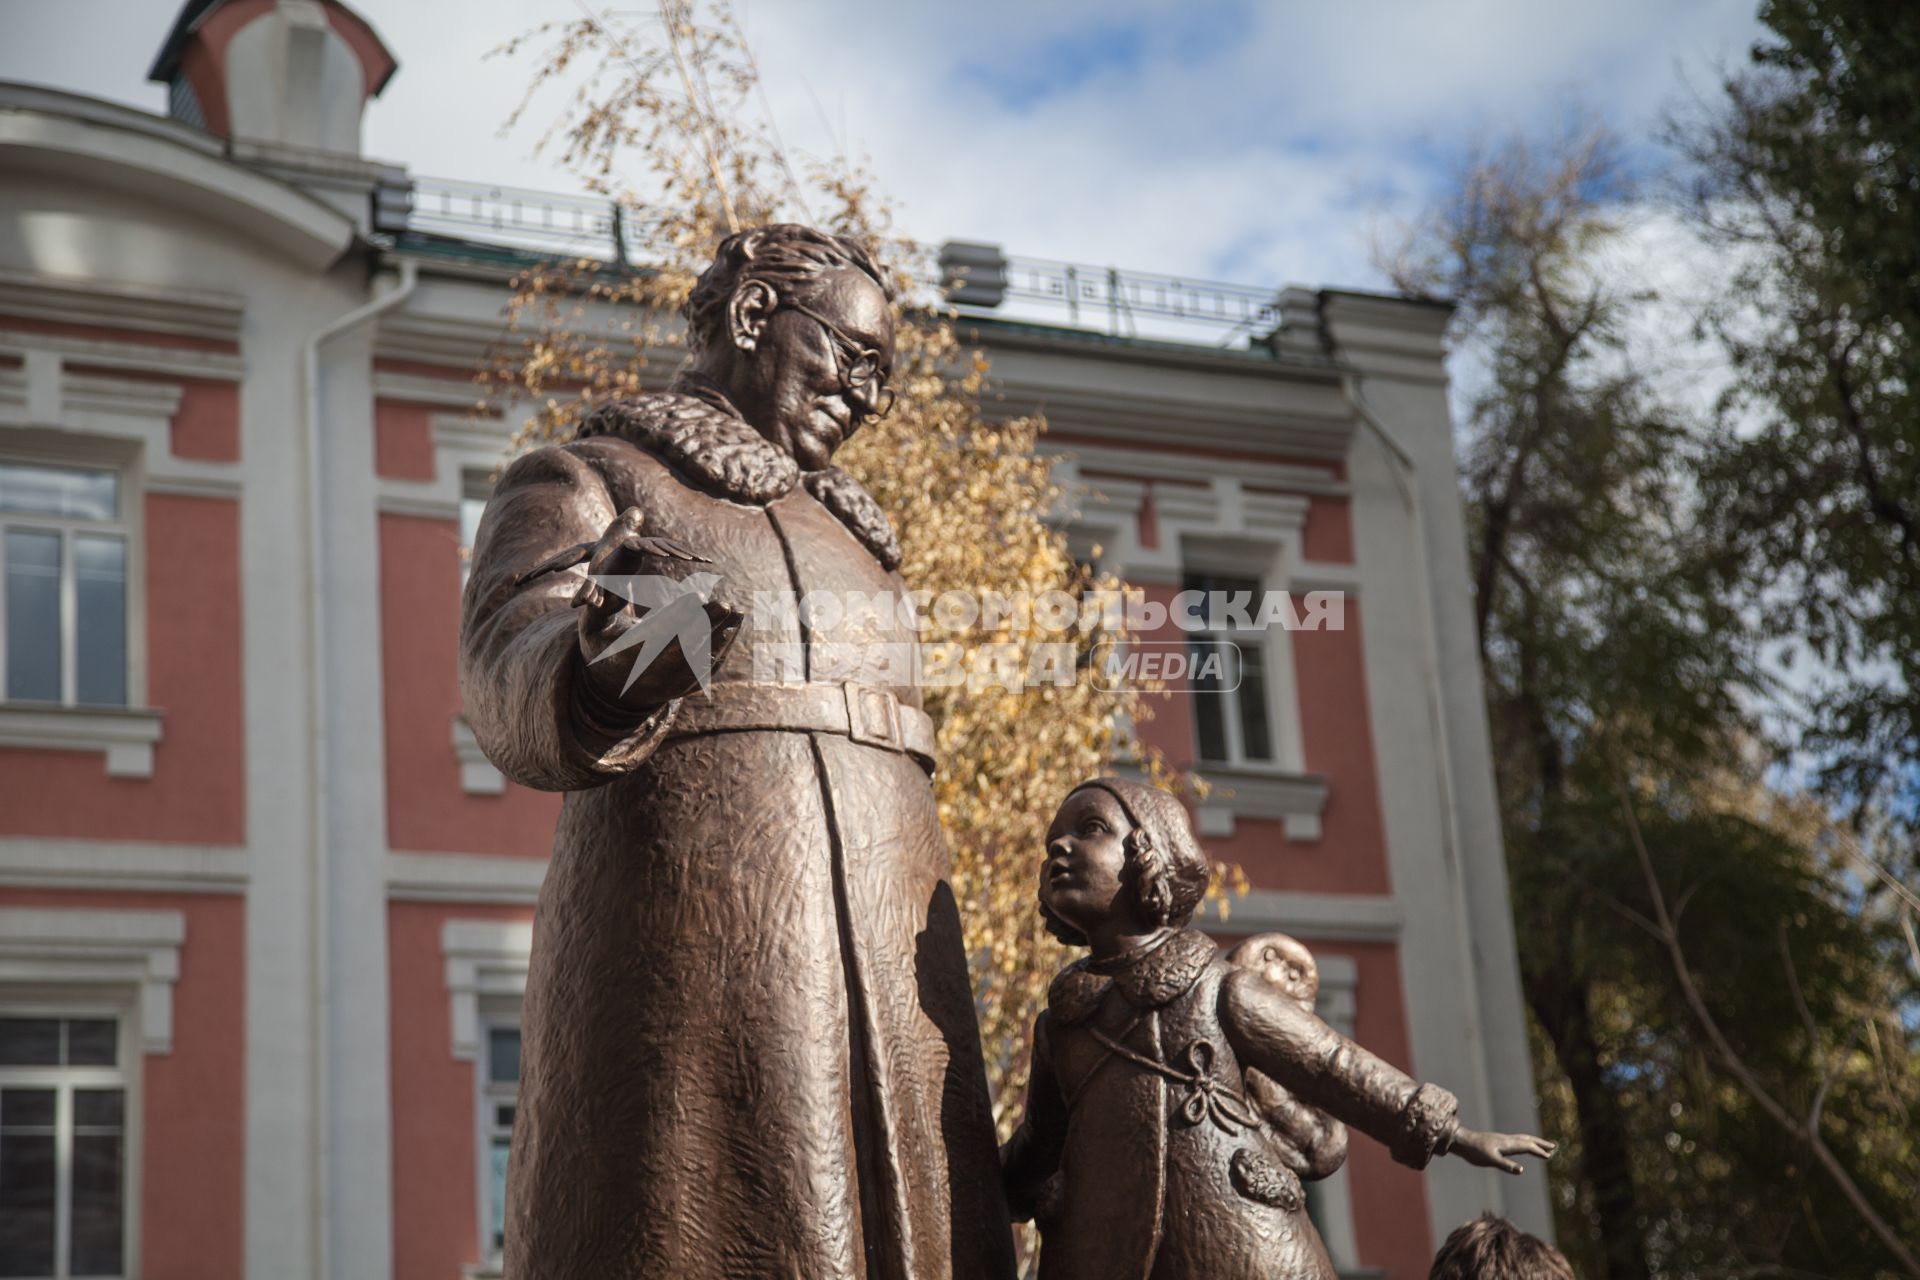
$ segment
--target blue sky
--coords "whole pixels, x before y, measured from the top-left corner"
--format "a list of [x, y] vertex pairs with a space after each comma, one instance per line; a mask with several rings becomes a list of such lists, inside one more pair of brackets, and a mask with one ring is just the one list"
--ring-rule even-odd
[[1184, 5], [1164, 14], [1121, 19], [1096, 14], [1078, 29], [1061, 32], [1028, 46], [1002, 46], [993, 57], [962, 63], [955, 68], [959, 83], [985, 89], [1002, 109], [1015, 115], [1030, 114], [1047, 100], [1070, 96], [1104, 78], [1123, 84], [1157, 61], [1199, 66], [1223, 54], [1234, 40], [1251, 30], [1246, 5]]
[[[1737, 65], [1758, 33], [1753, 0], [1472, 0], [1160, 4], [1131, 0], [971, 0], [966, 4], [749, 1], [738, 6], [761, 62], [769, 99], [791, 148], [806, 155], [863, 154], [900, 207], [904, 227], [924, 239], [987, 238], [1023, 254], [1267, 284], [1377, 286], [1368, 237], [1417, 205], [1464, 146], [1514, 130], [1541, 130], [1576, 106], [1595, 113], [1644, 146], [1665, 108], [1714, 83], [1716, 66]], [[501, 138], [497, 128], [521, 93], [525, 71], [484, 53], [529, 26], [579, 14], [578, 0], [355, 0], [399, 56], [401, 71], [367, 116], [367, 151], [434, 175], [570, 190], [568, 177], [531, 154], [537, 128]], [[142, 78], [178, 7], [166, 0], [0, 0], [0, 74], [161, 109], [162, 91]]]

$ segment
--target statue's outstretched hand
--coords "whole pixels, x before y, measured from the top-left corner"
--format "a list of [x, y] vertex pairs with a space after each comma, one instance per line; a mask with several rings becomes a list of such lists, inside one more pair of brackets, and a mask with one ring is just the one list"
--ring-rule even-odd
[[[588, 576], [573, 599], [580, 612], [578, 623], [579, 650], [595, 693], [607, 702], [634, 708], [656, 707], [690, 692], [702, 684], [681, 644], [670, 644], [662, 651], [617, 644], [624, 635], [642, 621], [629, 601], [593, 582], [593, 577], [635, 575], [662, 569], [661, 561], [704, 563], [703, 558], [670, 538], [642, 536], [643, 512], [630, 507], [615, 518], [592, 548], [580, 548]], [[739, 613], [718, 601], [706, 600], [699, 605], [706, 617], [698, 624], [708, 632], [707, 652], [699, 657], [709, 671], [733, 640], [743, 619]], [[650, 655], [647, 666], [635, 676], [633, 669], [640, 654]], [[674, 607], [688, 607], [676, 600]]]
[[1477, 1166], [1498, 1169], [1517, 1176], [1523, 1172], [1523, 1166], [1509, 1157], [1522, 1154], [1548, 1160], [1558, 1148], [1554, 1142], [1532, 1135], [1488, 1133], [1462, 1127], [1456, 1131], [1448, 1151]]

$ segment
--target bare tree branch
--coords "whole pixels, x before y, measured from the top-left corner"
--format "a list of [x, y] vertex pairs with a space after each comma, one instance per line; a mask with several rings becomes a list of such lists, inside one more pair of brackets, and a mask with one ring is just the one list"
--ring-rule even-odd
[[[1681, 994], [1714, 1049], [1747, 1093], [1779, 1126], [1807, 1148], [1876, 1237], [1910, 1276], [1920, 1277], [1920, 1257], [1898, 1237], [1825, 1144], [1818, 1130], [1792, 1116], [1732, 1047], [1706, 1005], [1694, 981], [1672, 921], [1654, 865], [1639, 824], [1624, 769], [1614, 761], [1615, 784], [1626, 826], [1646, 883]], [[1819, 1102], [1824, 1104], [1825, 1086], [1823, 1082]]]
[[1676, 930], [1680, 921], [1684, 918], [1687, 908], [1708, 881], [1702, 880], [1682, 891], [1679, 895], [1672, 909], [1673, 922]]
[[[705, 145], [707, 164], [720, 199], [730, 234], [740, 231], [740, 222], [733, 195], [722, 169], [718, 146], [713, 135], [709, 111], [696, 109], [694, 116]], [[659, 0], [659, 11], [668, 44], [689, 100], [700, 101], [691, 73], [681, 47], [682, 23], [672, 10], [672, 0]], [[585, 0], [576, 0], [584, 6]]]
[[1823, 1115], [1824, 1108], [1831, 1086], [1846, 1058], [1853, 1050], [1859, 1039], [1859, 1028], [1855, 1027], [1846, 1041], [1834, 1055], [1824, 1061], [1821, 1080], [1809, 1109], [1807, 1124], [1809, 1129], [1817, 1132]]
[[1818, 1027], [1805, 998], [1788, 942], [1786, 921], [1782, 920], [1777, 924], [1776, 935], [1788, 981], [1789, 990], [1808, 1036], [1809, 1054], [1817, 1053], [1819, 1042]]

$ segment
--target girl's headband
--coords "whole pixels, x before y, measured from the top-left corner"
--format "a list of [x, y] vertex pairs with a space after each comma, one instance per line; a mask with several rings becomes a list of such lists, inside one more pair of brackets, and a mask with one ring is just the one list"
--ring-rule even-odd
[[1074, 788], [1074, 792], [1090, 789], [1099, 789], [1112, 796], [1122, 809], [1124, 815], [1135, 832], [1146, 837], [1150, 843], [1153, 838], [1150, 829], [1142, 822], [1124, 796], [1117, 788], [1102, 780], [1094, 780], [1082, 784]]

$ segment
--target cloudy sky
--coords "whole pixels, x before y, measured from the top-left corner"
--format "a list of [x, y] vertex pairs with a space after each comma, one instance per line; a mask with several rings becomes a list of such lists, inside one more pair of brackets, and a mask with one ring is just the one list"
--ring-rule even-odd
[[[1603, 118], [1649, 168], [1661, 159], [1655, 140], [1664, 115], [1712, 93], [1722, 69], [1740, 66], [1760, 33], [1753, 0], [1188, 0], [1183, 4], [1122, 0], [910, 0], [860, 5], [847, 0], [737, 0], [784, 142], [801, 157], [864, 156], [917, 239], [990, 239], [1016, 254], [1270, 286], [1286, 283], [1382, 287], [1368, 256], [1371, 237], [1421, 207], [1466, 147], [1512, 134], [1548, 135], [1576, 111]], [[532, 146], [562, 104], [556, 95], [535, 103], [530, 126], [504, 137], [499, 129], [528, 82], [527, 66], [485, 56], [502, 42], [543, 22], [572, 19], [608, 0], [348, 0], [382, 32], [401, 69], [366, 117], [366, 152], [427, 175], [571, 192], [579, 187]], [[143, 78], [180, 6], [172, 0], [0, 0], [0, 79], [33, 81], [163, 112], [164, 92]], [[1627, 218], [1610, 269], [1660, 292], [1661, 302], [1636, 314], [1629, 358], [1703, 418], [1728, 373], [1720, 357], [1687, 336], [1694, 303], [1720, 273], [1669, 216], [1652, 207]], [[1470, 393], [1476, 365], [1470, 348], [1453, 359], [1456, 398]]]
[[[1260, 284], [1379, 285], [1368, 259], [1369, 233], [1428, 193], [1463, 146], [1514, 131], [1545, 131], [1575, 108], [1599, 114], [1635, 145], [1647, 145], [1664, 111], [1714, 84], [1716, 68], [1740, 63], [1758, 33], [1753, 0], [1458, 0], [1149, 4], [1134, 0], [983, 0], [889, 5], [747, 0], [738, 9], [760, 59], [772, 108], [789, 148], [806, 155], [864, 154], [916, 237], [996, 240], [1014, 253]], [[501, 41], [543, 21], [579, 16], [581, 0], [353, 0], [393, 48], [402, 68], [367, 116], [366, 150], [425, 174], [571, 191], [569, 177], [532, 153], [537, 128], [502, 137], [498, 127], [524, 89], [526, 67], [484, 56]], [[163, 92], [143, 77], [179, 6], [169, 0], [0, 0], [0, 78], [37, 82], [163, 111]], [[537, 105], [532, 119], [551, 118], [559, 99]]]

